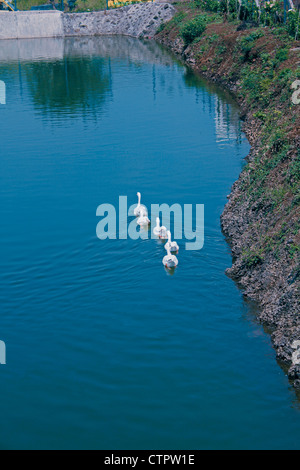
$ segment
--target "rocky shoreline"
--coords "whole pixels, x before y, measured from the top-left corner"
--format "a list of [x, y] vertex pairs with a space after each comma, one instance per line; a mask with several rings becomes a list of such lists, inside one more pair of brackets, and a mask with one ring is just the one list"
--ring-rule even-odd
[[[299, 114], [291, 114], [290, 118], [294, 120], [295, 131], [290, 135], [287, 153], [275, 170], [267, 172], [260, 186], [254, 187], [251, 180], [268, 167], [267, 158], [272, 159], [277, 151], [265, 145], [265, 128], [258, 116], [262, 113], [257, 106], [253, 106], [245, 92], [234, 54], [241, 37], [250, 35], [251, 31], [237, 33], [235, 28], [227, 24], [209, 25], [207, 35], [193, 45], [186, 46], [180, 36], [178, 26], [180, 15], [193, 15], [183, 7], [172, 23], [157, 34], [155, 39], [178, 55], [195, 71], [230, 90], [236, 98], [240, 106], [244, 122], [243, 129], [251, 145], [251, 150], [246, 159], [248, 164], [234, 184], [221, 218], [221, 227], [231, 247], [233, 259], [233, 266], [227, 269], [227, 274], [241, 286], [245, 297], [258, 303], [259, 307], [257, 317], [268, 329], [279, 362], [296, 388], [300, 389], [300, 325], [299, 302], [299, 264], [298, 251], [295, 247], [299, 246], [299, 203], [293, 207], [294, 202], [288, 192], [281, 204], [273, 210], [270, 200], [267, 196], [272, 188], [281, 188], [287, 173], [299, 160], [300, 137]], [[272, 112], [283, 114], [284, 107], [279, 100]], [[291, 47], [289, 67], [298, 59], [294, 56]], [[218, 36], [216, 47], [212, 47], [212, 38]], [[259, 45], [261, 51], [268, 48], [268, 40], [265, 45]], [[251, 73], [256, 68], [255, 58], [251, 65]], [[277, 232], [283, 235], [277, 244]], [[262, 167], [262, 153], [266, 162]], [[268, 116], [268, 106], [263, 111]], [[220, 57], [215, 54], [220, 51]]]

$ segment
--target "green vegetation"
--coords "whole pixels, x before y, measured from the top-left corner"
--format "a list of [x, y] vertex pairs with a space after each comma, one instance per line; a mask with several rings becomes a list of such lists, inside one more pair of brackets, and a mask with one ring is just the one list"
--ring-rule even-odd
[[[105, 8], [106, 4], [106, 0], [76, 0], [75, 7], [76, 5], [76, 11], [101, 10]], [[19, 10], [30, 10], [32, 6], [38, 6], [48, 4], [50, 0], [17, 0], [17, 6]], [[65, 9], [68, 10], [68, 0], [64, 0]], [[55, 3], [60, 5], [60, 0], [55, 0]]]
[[202, 16], [197, 16], [183, 25], [180, 30], [181, 37], [183, 38], [185, 45], [189, 45], [191, 43], [197, 38], [198, 38], [202, 35], [206, 28], [207, 20], [206, 22], [206, 17]]
[[[87, 110], [93, 111], [101, 109], [106, 101], [107, 96], [111, 89], [111, 85], [108, 67], [105, 60], [101, 57], [79, 58], [75, 61], [67, 57], [63, 61], [49, 62], [51, 61], [37, 62], [33, 62], [29, 67], [27, 64], [22, 67], [22, 72], [27, 76], [28, 91], [34, 104], [39, 110], [42, 116], [47, 116], [51, 109], [56, 116], [64, 115], [67, 112], [75, 115], [79, 108], [84, 117]], [[68, 82], [68, 77], [73, 77]]]
[[243, 261], [248, 269], [250, 269], [254, 267], [263, 262], [263, 257], [262, 257], [260, 252], [251, 251], [247, 251], [243, 253]]
[[274, 26], [279, 28], [283, 28], [292, 36], [296, 38], [298, 37], [300, 28], [299, 29], [300, 24], [299, 11], [289, 11], [287, 14], [287, 20], [284, 24], [284, 17], [283, 2], [278, 0], [272, 0], [261, 4], [260, 10], [258, 8], [253, 0], [244, 0], [242, 6], [235, 0], [195, 0], [196, 7], [204, 11], [214, 12], [225, 15], [228, 21], [236, 21], [236, 20], [252, 22], [263, 26]]
[[[236, 91], [237, 97], [250, 118], [256, 119], [252, 130], [256, 138], [256, 150], [249, 163], [245, 166], [241, 175], [240, 194], [237, 200], [243, 212], [247, 206], [248, 225], [246, 229], [250, 235], [242, 255], [244, 266], [251, 269], [265, 262], [266, 258], [273, 257], [278, 260], [288, 256], [293, 267], [298, 262], [299, 253], [300, 159], [300, 151], [297, 147], [299, 140], [299, 115], [300, 105], [295, 105], [292, 101], [292, 84], [300, 79], [299, 58], [294, 50], [300, 47], [293, 37], [297, 31], [297, 17], [295, 13], [289, 12], [287, 24], [283, 24], [283, 14], [275, 17], [273, 6], [266, 4], [259, 17], [252, 6], [254, 2], [245, 3], [243, 9], [236, 15], [236, 1], [196, 0], [188, 4], [177, 6], [178, 12], [173, 19], [164, 26], [167, 35], [169, 30], [172, 38], [181, 37], [190, 48], [185, 54], [190, 55], [195, 61], [196, 69], [219, 82], [232, 86]], [[246, 20], [241, 29], [238, 17]]]
[[298, 12], [290, 11], [288, 13], [287, 28], [290, 35], [298, 39], [299, 38], [300, 26], [299, 9]]
[[[207, 24], [216, 22], [217, 23], [221, 22], [222, 20], [221, 16], [217, 14], [206, 15], [204, 14], [198, 15], [189, 20], [186, 13], [178, 12], [168, 24], [169, 28], [175, 25], [179, 27], [179, 31], [180, 35], [183, 39], [186, 46], [192, 43], [200, 38], [203, 34], [206, 29]], [[218, 37], [218, 35], [213, 35], [210, 39], [211, 42], [214, 42]]]
[[[64, 0], [64, 7], [65, 11], [73, 11], [77, 12], [94, 11], [102, 10], [106, 9], [106, 0]], [[32, 6], [37, 6], [49, 4], [49, 0], [17, 0], [17, 6], [19, 10], [30, 10]], [[134, 0], [119, 0], [119, 2], [116, 1], [114, 7], [110, 6], [110, 8], [118, 7], [128, 5], [134, 3], [141, 3]], [[60, 7], [62, 1], [58, 0], [54, 0], [54, 3]]]

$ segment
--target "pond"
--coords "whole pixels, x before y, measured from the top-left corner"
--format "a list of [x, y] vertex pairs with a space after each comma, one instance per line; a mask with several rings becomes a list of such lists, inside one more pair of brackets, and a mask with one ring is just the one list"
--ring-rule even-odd
[[[225, 272], [232, 262], [229, 248], [220, 228], [220, 217], [232, 185], [242, 168], [250, 146], [241, 130], [239, 109], [227, 93], [203, 81], [156, 44], [123, 37], [1, 41], [0, 78], [6, 85], [6, 104], [0, 106], [1, 123], [0, 194], [1, 203], [0, 338], [6, 343], [7, 365], [0, 365], [0, 447], [7, 449], [199, 449], [298, 448], [300, 440], [300, 414], [296, 397], [284, 373], [276, 361], [269, 337], [255, 320], [253, 307], [244, 301], [242, 293]], [[185, 250], [185, 239], [179, 240], [178, 266], [173, 274], [164, 269], [162, 259], [166, 252], [162, 243], [153, 239], [100, 239], [96, 236], [97, 206], [106, 203], [118, 208], [119, 196], [127, 196], [129, 205], [137, 203], [137, 191], [142, 192], [142, 201], [150, 211], [151, 204], [204, 204], [204, 247], [199, 250]]]

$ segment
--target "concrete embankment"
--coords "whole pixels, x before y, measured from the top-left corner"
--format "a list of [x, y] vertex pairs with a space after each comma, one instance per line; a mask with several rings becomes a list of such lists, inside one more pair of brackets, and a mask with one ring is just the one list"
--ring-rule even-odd
[[51, 37], [60, 37], [64, 35], [62, 17], [62, 13], [54, 11], [44, 12], [8, 12], [4, 11], [0, 13], [0, 39], [34, 38]]
[[136, 4], [114, 10], [83, 13], [68, 13], [64, 14], [58, 11], [38, 12], [0, 12], [0, 39], [22, 39], [52, 37], [77, 36], [112, 35], [123, 35], [135, 37], [153, 37], [161, 23], [165, 22], [171, 19], [175, 12], [174, 7], [170, 4], [166, 3], [152, 2], [154, 3]]

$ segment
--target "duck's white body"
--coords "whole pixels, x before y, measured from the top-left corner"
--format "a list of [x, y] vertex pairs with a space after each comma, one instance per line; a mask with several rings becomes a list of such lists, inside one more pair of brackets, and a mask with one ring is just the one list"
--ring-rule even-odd
[[142, 205], [141, 202], [141, 193], [139, 192], [137, 193], [138, 199], [138, 203], [134, 210], [134, 214], [137, 218], [138, 217], [140, 216], [142, 212], [147, 215], [148, 215], [148, 211], [146, 207], [147, 206]]
[[167, 238], [167, 230], [165, 226], [160, 226], [160, 220], [158, 216], [156, 219], [156, 226], [153, 230], [154, 235], [158, 236], [160, 238]]
[[141, 212], [139, 218], [137, 220], [137, 224], [141, 226], [145, 226], [149, 225], [150, 221], [147, 215], [148, 214], [142, 211]]
[[176, 254], [179, 250], [179, 247], [176, 241], [171, 242], [171, 233], [169, 230], [167, 233], [168, 238], [168, 242], [165, 245], [165, 249], [168, 250], [169, 248], [170, 252], [176, 252]]
[[167, 248], [167, 255], [163, 258], [162, 263], [163, 263], [165, 267], [170, 268], [175, 268], [178, 264], [178, 260], [176, 256], [172, 255], [169, 248]]

